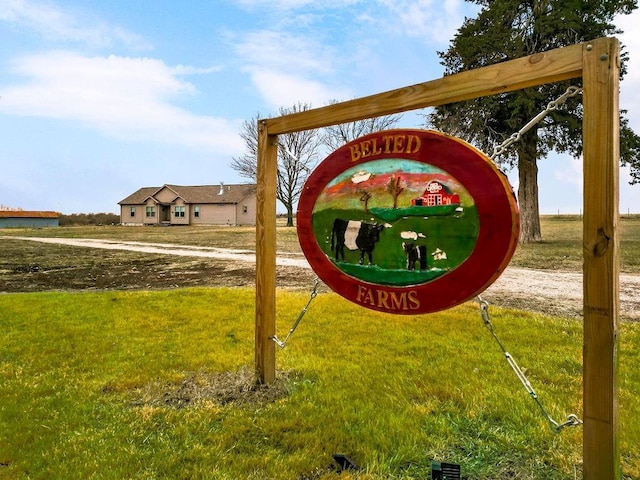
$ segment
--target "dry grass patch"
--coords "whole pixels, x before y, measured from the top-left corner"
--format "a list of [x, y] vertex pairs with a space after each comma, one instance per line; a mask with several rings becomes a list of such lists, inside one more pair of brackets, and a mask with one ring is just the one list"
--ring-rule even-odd
[[[132, 392], [133, 399], [131, 405], [135, 407], [168, 407], [177, 409], [201, 406], [212, 402], [222, 406], [230, 404], [243, 406], [261, 407], [286, 397], [289, 393], [288, 384], [291, 379], [301, 376], [292, 372], [278, 372], [275, 382], [268, 385], [257, 383], [253, 368], [245, 367], [238, 370], [218, 373], [200, 372], [189, 373], [177, 381], [164, 381], [156, 380], [141, 387], [136, 387]], [[105, 387], [105, 392], [109, 391], [109, 387]]]

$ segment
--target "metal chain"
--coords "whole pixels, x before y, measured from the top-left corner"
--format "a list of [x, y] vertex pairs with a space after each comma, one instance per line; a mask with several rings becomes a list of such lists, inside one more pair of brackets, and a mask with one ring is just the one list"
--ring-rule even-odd
[[286, 348], [285, 347], [287, 342], [298, 326], [302, 319], [306, 313], [308, 308], [313, 300], [317, 295], [317, 289], [320, 282], [316, 277], [313, 288], [310, 294], [310, 297], [307, 303], [301, 311], [299, 315], [289, 331], [288, 335], [286, 337], [283, 341], [279, 340], [275, 334], [271, 339], [282, 349]]
[[560, 433], [566, 427], [578, 426], [583, 423], [576, 414], [570, 414], [565, 422], [560, 424], [553, 419], [543, 406], [525, 374], [518, 365], [513, 357], [508, 353], [496, 334], [491, 322], [488, 308], [489, 304], [478, 295], [477, 300], [480, 306], [481, 317], [485, 326], [490, 332], [500, 347], [508, 363], [528, 393], [538, 406], [546, 418], [551, 428], [554, 433]]
[[[538, 398], [537, 394], [531, 385], [528, 379], [515, 360], [507, 351], [493, 329], [493, 326], [490, 320], [488, 308], [489, 304], [478, 295], [477, 299], [480, 306], [482, 320], [500, 347], [508, 363], [528, 393], [538, 406], [546, 418], [552, 430], [556, 433], [560, 433], [563, 428], [571, 426], [576, 426], [584, 423], [574, 414], [570, 414], [564, 423], [558, 424], [548, 413]], [[578, 95], [582, 95], [582, 88], [574, 86], [570, 86], [561, 96], [547, 104], [546, 108], [533, 118], [518, 131], [514, 133], [503, 142], [495, 146], [493, 152], [490, 157], [493, 160], [500, 155], [504, 154], [510, 146], [519, 141], [523, 135], [541, 121], [551, 112], [555, 110], [566, 102], [570, 98]]]
[[547, 104], [546, 108], [532, 119], [518, 131], [514, 133], [499, 145], [494, 146], [494, 150], [490, 157], [492, 161], [498, 156], [505, 153], [510, 146], [520, 140], [522, 136], [534, 126], [541, 121], [551, 112], [555, 110], [560, 106], [564, 104], [568, 99], [577, 95], [582, 95], [582, 88], [574, 86], [570, 86], [561, 96]]

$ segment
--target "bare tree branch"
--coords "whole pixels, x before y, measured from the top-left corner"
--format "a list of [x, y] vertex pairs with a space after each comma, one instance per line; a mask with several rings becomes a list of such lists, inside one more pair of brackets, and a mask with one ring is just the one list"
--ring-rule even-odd
[[[317, 163], [319, 155], [318, 151], [321, 144], [318, 130], [306, 130], [279, 136], [277, 183], [276, 188], [276, 198], [287, 208], [287, 226], [293, 226], [293, 210], [305, 182], [311, 172]], [[244, 177], [257, 182], [257, 143], [258, 121], [260, 117], [259, 112], [255, 117], [243, 123], [240, 134], [245, 143], [246, 152], [243, 156], [232, 158], [231, 167]], [[299, 103], [287, 108], [283, 107], [279, 108], [279, 115], [285, 115], [310, 109], [312, 105]]]
[[[365, 135], [390, 128], [396, 124], [401, 119], [402, 115], [389, 115], [361, 120], [354, 122], [330, 126], [323, 129], [322, 138], [322, 142], [330, 152], [339, 148], [350, 141]], [[332, 104], [339, 103], [335, 99], [329, 103]]]

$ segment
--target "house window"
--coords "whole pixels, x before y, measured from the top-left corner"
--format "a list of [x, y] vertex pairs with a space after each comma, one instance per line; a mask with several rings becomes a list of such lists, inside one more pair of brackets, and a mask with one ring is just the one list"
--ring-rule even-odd
[[196, 217], [196, 218], [200, 216], [200, 207], [198, 206], [194, 206], [194, 217]]
[[131, 217], [135, 217], [136, 209], [135, 207], [130, 207], [130, 215]]
[[248, 211], [248, 207], [247, 205], [243, 205], [243, 213], [245, 213], [245, 215]]
[[146, 209], [146, 217], [155, 217], [156, 213], [155, 211], [155, 207], [151, 206], [147, 206]]
[[175, 206], [175, 208], [174, 213], [175, 217], [185, 217], [185, 206]]

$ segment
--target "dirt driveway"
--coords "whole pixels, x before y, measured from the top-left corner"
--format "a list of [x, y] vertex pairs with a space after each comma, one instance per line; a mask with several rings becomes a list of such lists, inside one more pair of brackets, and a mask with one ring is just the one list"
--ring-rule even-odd
[[[509, 267], [481, 296], [492, 304], [572, 317], [582, 317], [582, 273], [537, 270]], [[94, 248], [112, 250], [125, 250], [153, 254], [171, 255], [187, 257], [203, 257], [238, 262], [255, 263], [255, 251], [154, 243], [113, 241], [109, 240], [26, 237], [5, 237], [13, 239], [88, 248]], [[620, 313], [623, 320], [640, 321], [640, 275], [620, 274]], [[276, 266], [289, 270], [299, 268], [309, 270], [310, 266], [302, 254], [289, 253], [277, 255]]]

